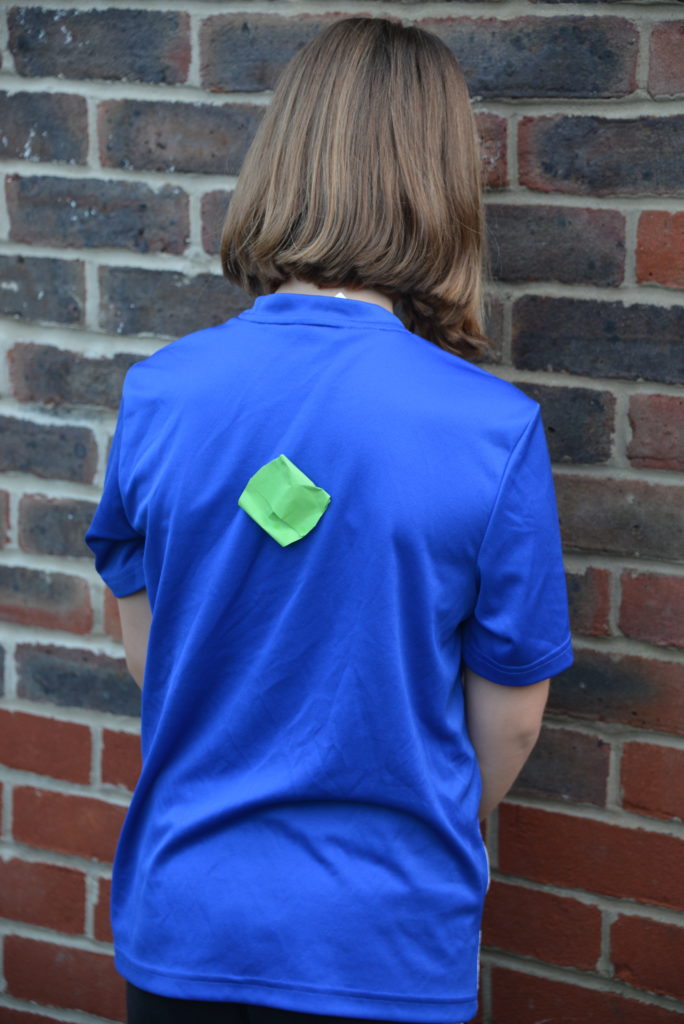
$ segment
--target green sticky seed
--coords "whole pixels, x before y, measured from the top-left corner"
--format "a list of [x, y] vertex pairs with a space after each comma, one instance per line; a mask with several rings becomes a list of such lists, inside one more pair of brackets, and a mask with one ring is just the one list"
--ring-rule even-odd
[[238, 505], [260, 526], [282, 546], [286, 546], [306, 536], [319, 521], [331, 500], [331, 496], [323, 489], [319, 487], [286, 457], [283, 453], [260, 468], [249, 480], [238, 500]]

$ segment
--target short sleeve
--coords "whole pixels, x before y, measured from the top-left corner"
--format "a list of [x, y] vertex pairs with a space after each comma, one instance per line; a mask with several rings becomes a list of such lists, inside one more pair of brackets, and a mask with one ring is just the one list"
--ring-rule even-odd
[[478, 592], [473, 615], [463, 623], [463, 659], [472, 670], [491, 681], [506, 685], [529, 685], [556, 674], [570, 666], [573, 661], [568, 615], [567, 594], [556, 503], [551, 467], [539, 405], [509, 457], [482, 542], [478, 558]]
[[144, 536], [134, 529], [127, 514], [122, 493], [120, 477], [120, 462], [123, 443], [124, 403], [122, 399], [106, 469], [102, 495], [94, 516], [84, 538], [95, 557], [95, 566], [98, 573], [116, 597], [123, 597], [146, 587], [143, 566]]

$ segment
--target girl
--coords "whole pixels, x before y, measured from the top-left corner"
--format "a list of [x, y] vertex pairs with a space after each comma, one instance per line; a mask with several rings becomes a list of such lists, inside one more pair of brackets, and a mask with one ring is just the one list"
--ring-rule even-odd
[[551, 676], [572, 664], [565, 586], [550, 465], [538, 405], [513, 386], [467, 361], [487, 346], [480, 319], [484, 236], [480, 157], [466, 83], [448, 47], [427, 32], [378, 17], [337, 20], [296, 55], [283, 74], [241, 172], [224, 227], [221, 258], [226, 276], [252, 294], [253, 305], [226, 323], [177, 340], [131, 368], [127, 375], [100, 504], [86, 537], [100, 574], [119, 600], [127, 664], [142, 690], [142, 770], [116, 849], [111, 906], [116, 966], [127, 981], [129, 1024], [337, 1019], [453, 1024], [470, 1019], [477, 1010], [480, 922], [490, 872], [479, 824], [506, 794], [536, 741]]

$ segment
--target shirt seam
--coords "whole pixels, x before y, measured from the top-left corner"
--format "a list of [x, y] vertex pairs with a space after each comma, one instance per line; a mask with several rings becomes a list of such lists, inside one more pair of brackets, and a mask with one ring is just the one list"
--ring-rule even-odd
[[572, 644], [572, 635], [568, 634], [564, 642], [556, 647], [549, 653], [533, 661], [520, 666], [506, 665], [482, 653], [475, 644], [469, 645], [464, 645], [464, 659], [467, 663], [469, 654], [490, 665], [503, 674], [513, 675], [522, 675], [553, 661], [570, 649]]
[[348, 325], [363, 326], [378, 330], [411, 333], [401, 324], [389, 324], [362, 319], [350, 318], [337, 321], [332, 319], [302, 320], [296, 318], [290, 319], [284, 319], [280, 317], [255, 317], [251, 315], [239, 314], [235, 319], [245, 320], [251, 322], [270, 324], [284, 324], [302, 326], [327, 326], [343, 328]]

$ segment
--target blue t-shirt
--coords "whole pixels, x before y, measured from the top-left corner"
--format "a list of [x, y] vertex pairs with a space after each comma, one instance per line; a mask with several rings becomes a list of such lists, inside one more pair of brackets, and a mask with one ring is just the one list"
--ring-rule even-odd
[[[142, 768], [115, 853], [111, 907], [116, 967], [136, 986], [168, 997], [253, 1003], [304, 1012], [397, 1021], [452, 1024], [476, 1013], [481, 913], [490, 874], [477, 816], [482, 780], [465, 724], [462, 665], [502, 685], [529, 685], [557, 673], [572, 663], [557, 513], [540, 407], [517, 388], [408, 331], [394, 314], [375, 304], [329, 296], [273, 293], [224, 324], [175, 341], [128, 370], [100, 504], [86, 537], [101, 576], [119, 598], [146, 586], [153, 612], [142, 698]], [[313, 530], [283, 547], [237, 503], [250, 477], [283, 454], [331, 499]]]

